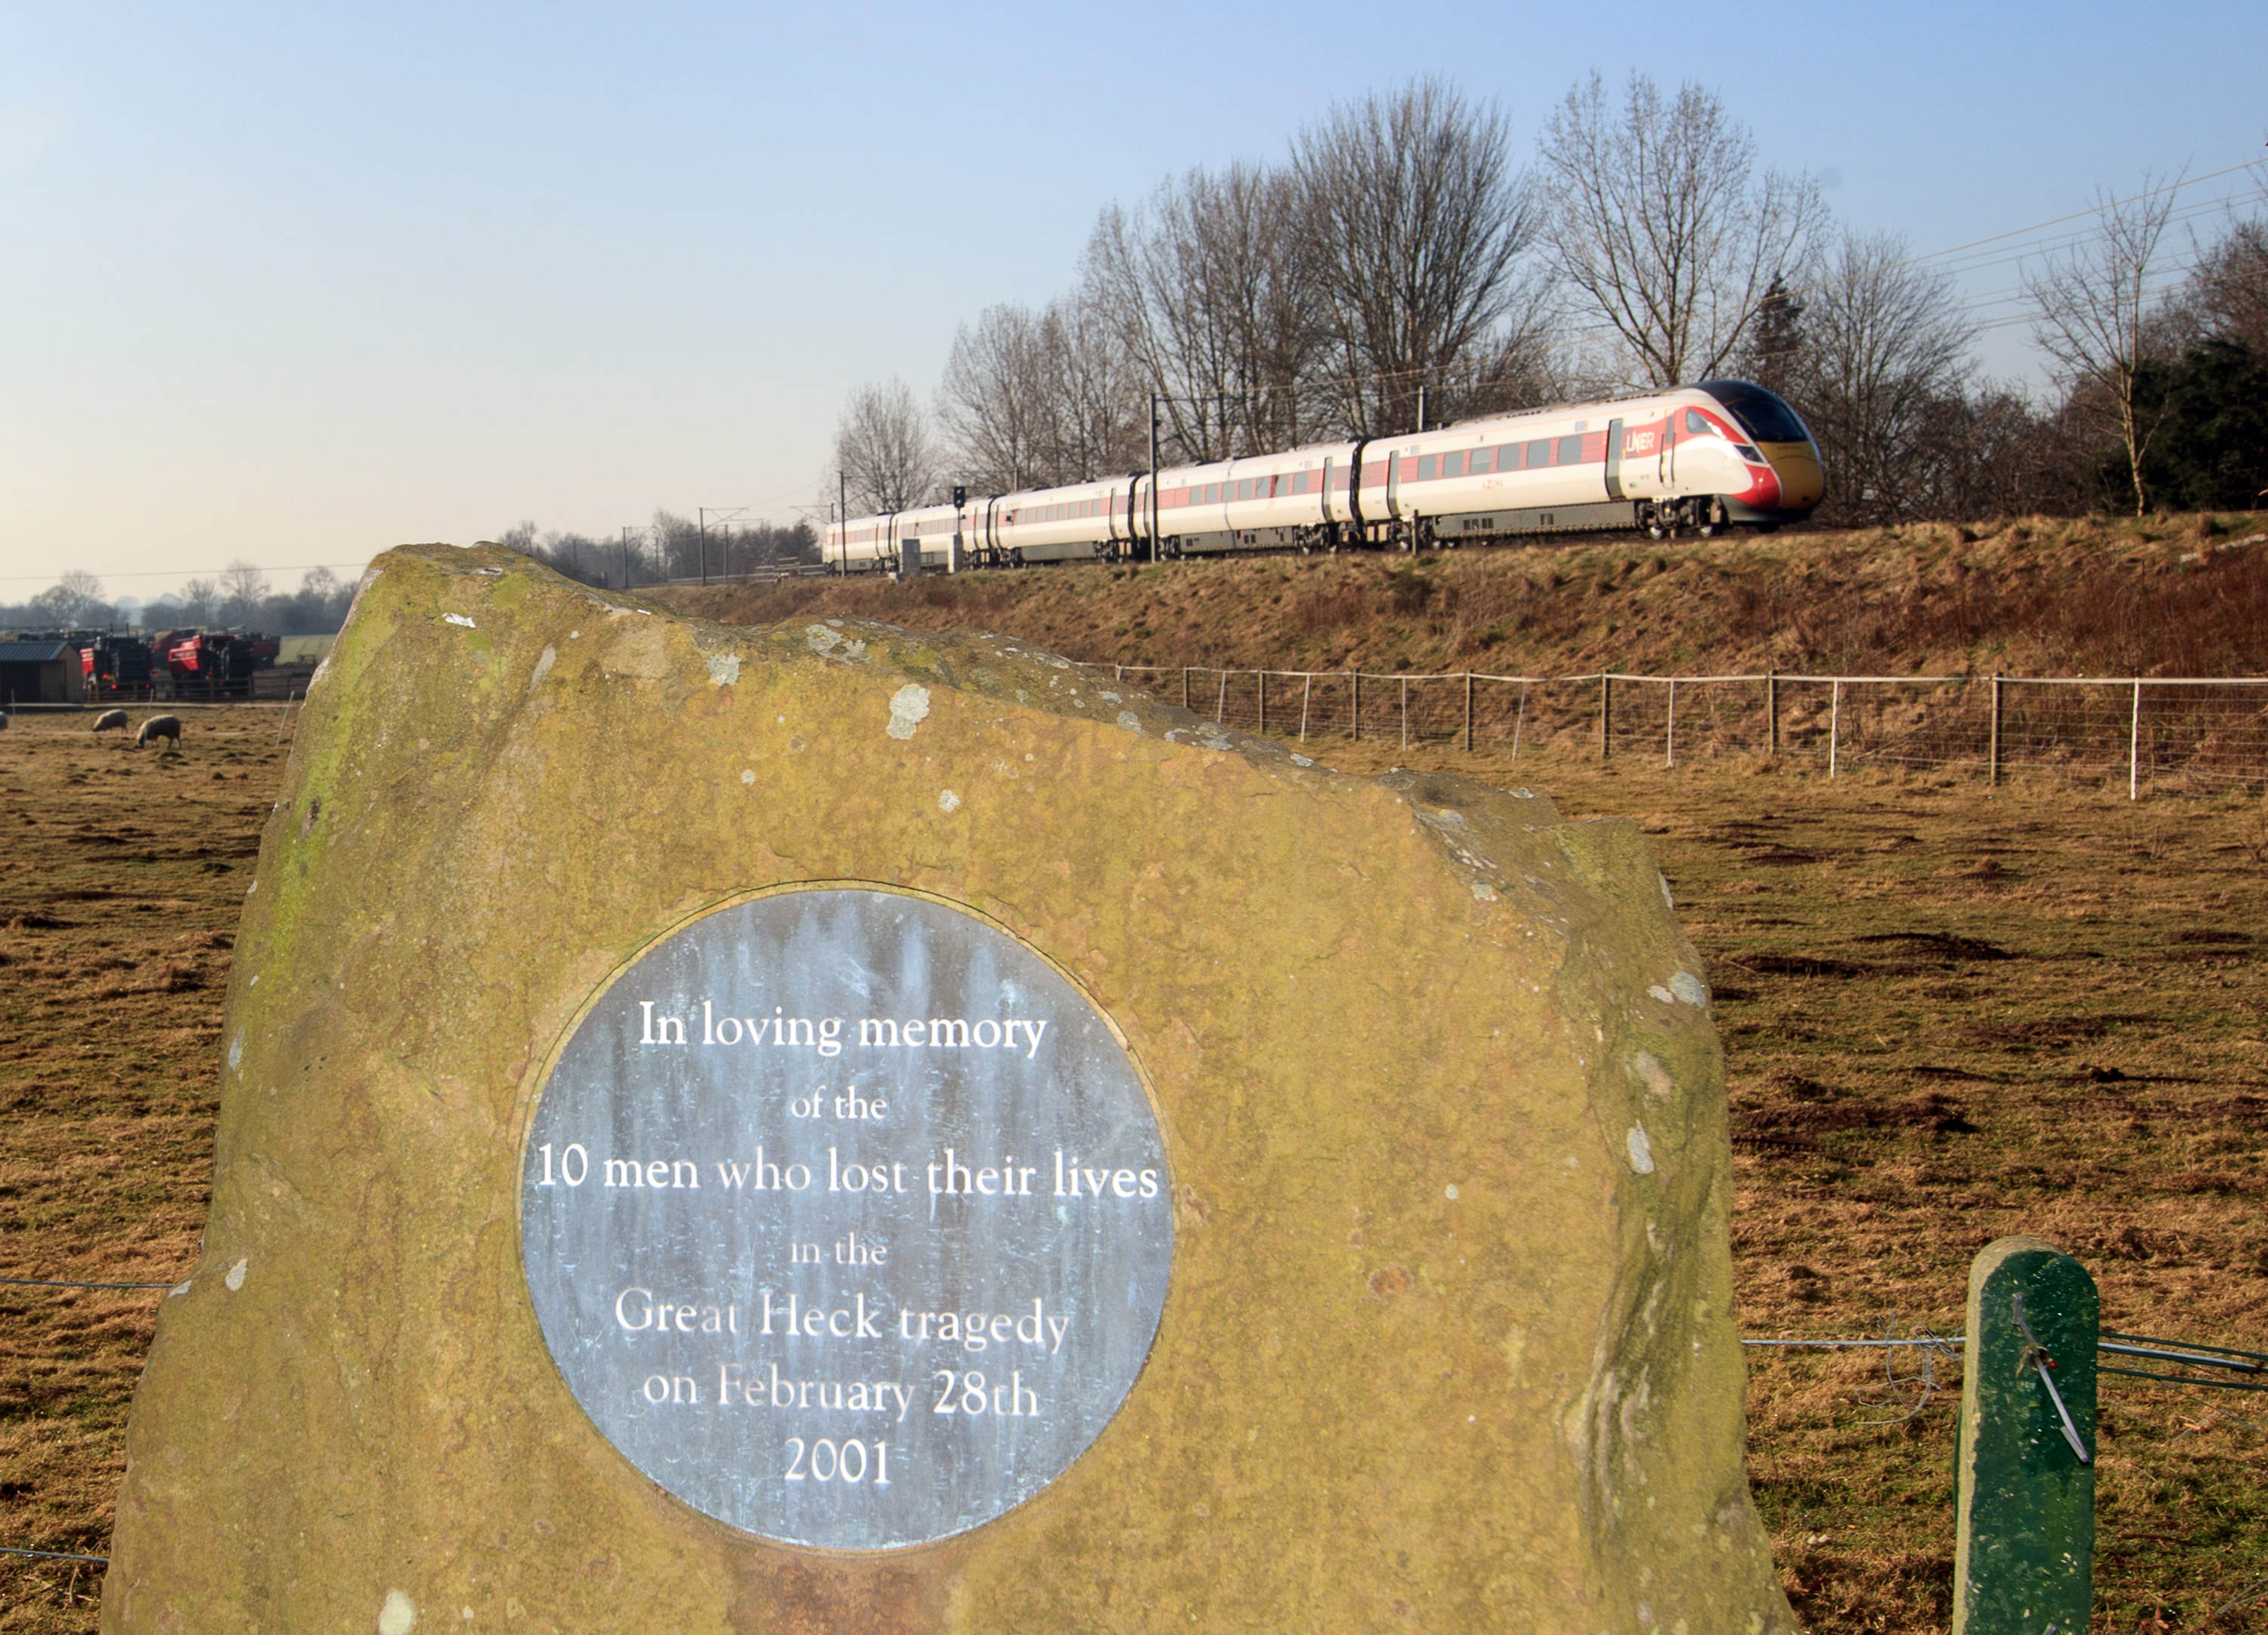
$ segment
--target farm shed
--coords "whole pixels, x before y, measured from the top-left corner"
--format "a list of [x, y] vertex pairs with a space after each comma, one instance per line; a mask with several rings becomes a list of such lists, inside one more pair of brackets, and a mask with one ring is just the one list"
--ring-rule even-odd
[[17, 703], [78, 703], [85, 696], [81, 654], [75, 645], [61, 640], [0, 640], [0, 702]]

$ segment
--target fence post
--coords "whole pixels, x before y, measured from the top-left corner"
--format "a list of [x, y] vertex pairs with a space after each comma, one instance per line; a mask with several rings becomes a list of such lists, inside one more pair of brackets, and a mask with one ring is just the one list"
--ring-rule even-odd
[[1351, 674], [1351, 740], [1359, 741], [1360, 685], [1361, 674], [1359, 669]]
[[1408, 709], [1409, 682], [1406, 677], [1400, 681], [1401, 746], [1405, 751], [1409, 745], [1409, 713]]
[[1465, 674], [1465, 693], [1464, 747], [1468, 755], [1473, 751], [1474, 681], [1473, 674], [1469, 670]]
[[1666, 739], [1666, 765], [1673, 770], [1675, 764], [1675, 714], [1677, 682], [1673, 677], [1668, 683]]
[[1776, 671], [1768, 671], [1766, 679], [1768, 725], [1769, 729], [1769, 753], [1777, 757], [1780, 745], [1778, 683]]
[[1258, 732], [1263, 736], [1266, 733], [1266, 691], [1265, 680], [1267, 673], [1264, 668], [1256, 672], [1258, 693]]
[[1957, 1466], [1954, 1635], [2017, 1635], [2017, 1631], [2084, 1635], [2091, 1615], [2091, 1561], [2095, 1527], [2094, 1463], [2099, 1308], [2095, 1282], [2079, 1262], [2037, 1237], [2011, 1236], [1989, 1244], [1971, 1263]]
[[2002, 677], [1997, 671], [1992, 677], [1991, 687], [1989, 761], [1989, 784], [1996, 788], [1999, 780], [2002, 712]]
[[1843, 687], [1842, 678], [1837, 677], [1833, 682], [1830, 708], [1830, 779], [1837, 776], [1839, 748], [1839, 714]]
[[1302, 705], [1300, 740], [1303, 744], [1307, 741], [1312, 689], [1313, 675], [1311, 672], [1305, 676], [1303, 687]]
[[1189, 669], [1187, 666], [1182, 667], [1182, 707], [1186, 710], [1190, 707]]
[[2139, 677], [2133, 681], [2130, 725], [2130, 768], [2129, 788], [2130, 802], [2139, 799], [2139, 725], [2142, 683]]
[[1612, 674], [1602, 672], [1601, 677], [1600, 757], [1603, 762], [1610, 754]]
[[1220, 725], [1225, 725], [1225, 710], [1226, 688], [1231, 673], [1225, 669], [1220, 672], [1221, 680], [1217, 697], [1216, 722]]
[[1529, 683], [1523, 679], [1515, 724], [1515, 733], [1513, 748], [1513, 762], [1516, 764], [1520, 752], [1521, 738], [1524, 724], [1525, 706]]

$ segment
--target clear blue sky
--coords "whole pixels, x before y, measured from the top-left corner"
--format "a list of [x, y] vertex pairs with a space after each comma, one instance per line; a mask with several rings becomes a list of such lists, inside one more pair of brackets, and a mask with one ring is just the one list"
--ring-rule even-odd
[[[1274, 157], [1331, 102], [1433, 71], [1505, 107], [1527, 145], [1550, 106], [1590, 70], [1705, 82], [1753, 129], [1769, 161], [1820, 173], [1841, 219], [1936, 249], [2087, 207], [2100, 187], [2129, 191], [2146, 170], [2216, 170], [2268, 152], [2267, 26], [2257, 6], [2213, 0], [2154, 19], [2127, 6], [1544, 7], [792, 8], [687, 4], [51, 5], [0, 0], [0, 600], [19, 600], [70, 566], [144, 599], [241, 556], [294, 584], [300, 563], [353, 564], [401, 540], [473, 541], [521, 519], [603, 534], [668, 509], [744, 504], [784, 521], [819, 496], [837, 409], [857, 383], [897, 372], [926, 395], [958, 324], [1000, 299], [1040, 300], [1066, 285], [1097, 210], [1191, 165]], [[2004, 374], [2028, 367], [2021, 329], [1998, 330], [1986, 357]], [[1975, 275], [1979, 292], [2014, 284], [2005, 267]]]

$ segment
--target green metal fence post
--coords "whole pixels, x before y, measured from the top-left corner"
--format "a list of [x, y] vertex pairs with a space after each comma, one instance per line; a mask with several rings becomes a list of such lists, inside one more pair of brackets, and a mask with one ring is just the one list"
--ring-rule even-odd
[[2084, 1635], [2092, 1610], [2098, 1299], [2093, 1279], [2079, 1262], [2036, 1237], [2000, 1238], [1981, 1252], [1971, 1264], [1957, 1476], [1954, 1635]]

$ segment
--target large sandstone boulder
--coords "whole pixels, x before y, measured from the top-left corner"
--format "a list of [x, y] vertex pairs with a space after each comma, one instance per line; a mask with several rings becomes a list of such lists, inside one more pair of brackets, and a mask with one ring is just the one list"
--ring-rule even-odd
[[[503, 550], [416, 547], [381, 558], [313, 693], [246, 910], [232, 979], [212, 1212], [195, 1274], [167, 1300], [132, 1418], [104, 1629], [647, 1631], [1336, 1629], [1762, 1631], [1793, 1628], [1742, 1475], [1742, 1365], [1730, 1316], [1727, 1126], [1707, 992], [1642, 838], [1625, 823], [1565, 824], [1543, 797], [1435, 775], [1346, 777], [1007, 640], [817, 620], [725, 629], [572, 584]], [[950, 1052], [887, 1064], [976, 1015]], [[713, 1263], [718, 1293], [669, 1280]]]

